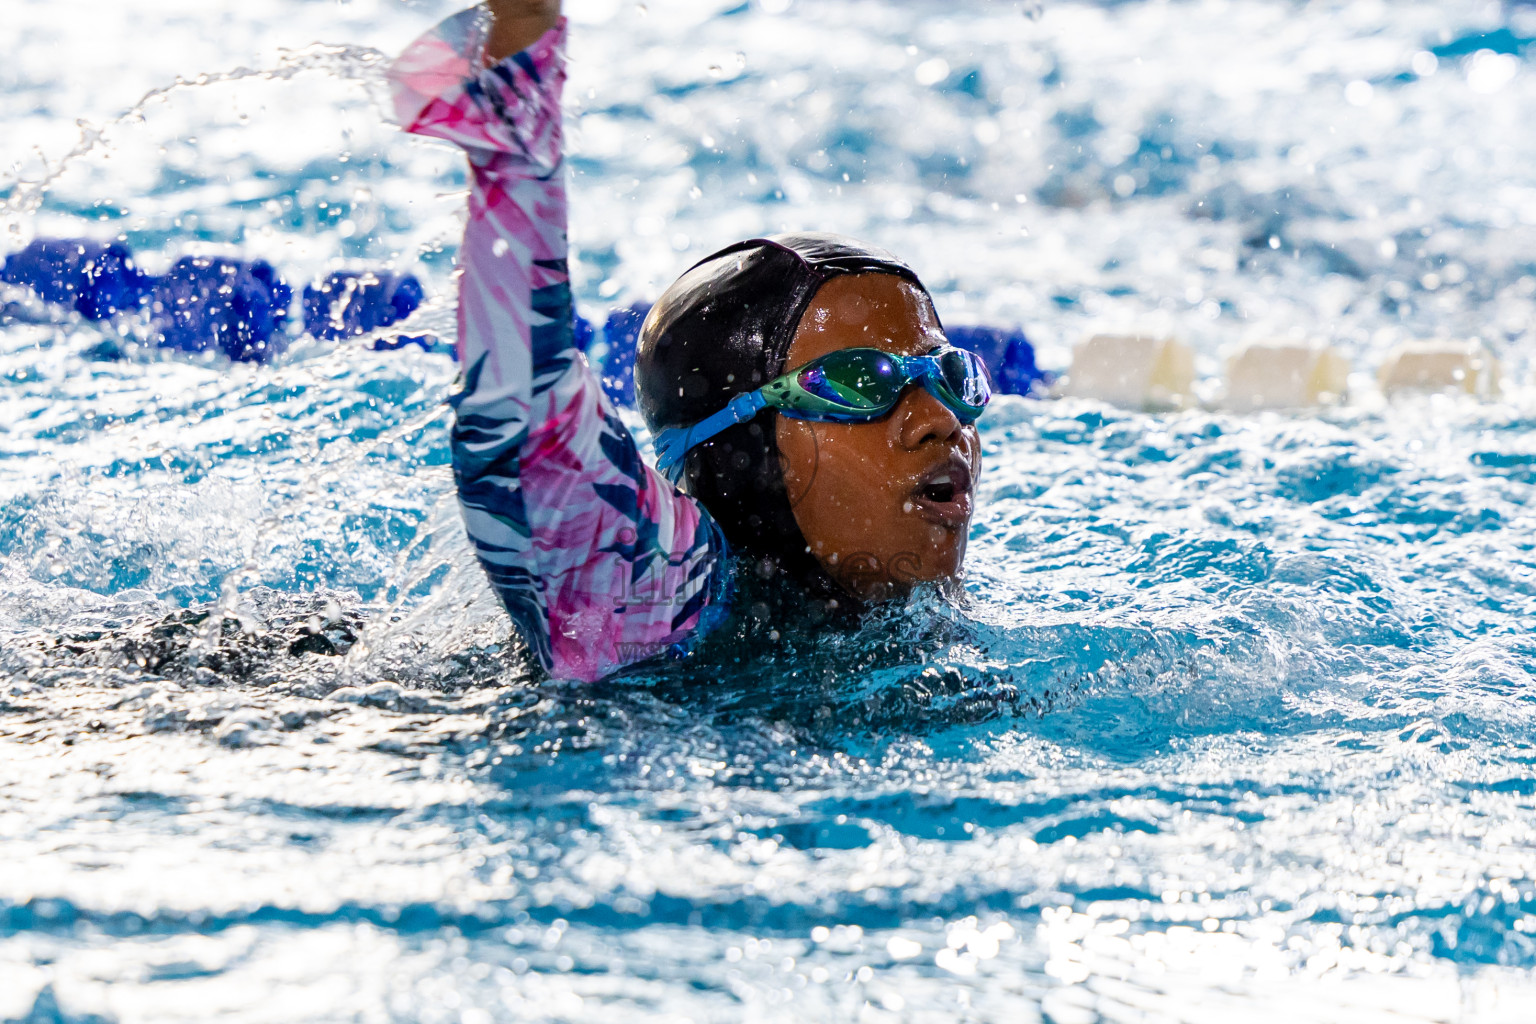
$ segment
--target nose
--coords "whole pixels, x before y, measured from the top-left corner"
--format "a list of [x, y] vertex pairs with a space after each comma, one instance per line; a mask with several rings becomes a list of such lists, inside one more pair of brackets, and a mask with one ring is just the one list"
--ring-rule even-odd
[[930, 443], [944, 443], [958, 438], [963, 428], [956, 415], [925, 388], [915, 384], [903, 395], [891, 420], [895, 441], [905, 448], [914, 451]]

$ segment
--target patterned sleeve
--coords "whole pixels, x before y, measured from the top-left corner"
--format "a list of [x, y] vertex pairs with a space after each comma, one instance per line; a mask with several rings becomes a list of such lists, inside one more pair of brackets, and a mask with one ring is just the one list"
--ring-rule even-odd
[[398, 119], [406, 131], [451, 141], [466, 150], [471, 168], [468, 217], [459, 263], [458, 351], [465, 373], [451, 443], [456, 482], [468, 533], [495, 590], [540, 662], [557, 678], [596, 680], [624, 666], [686, 643], [721, 621], [731, 574], [725, 541], [709, 514], [647, 466], [574, 343], [572, 299], [567, 270], [566, 201], [562, 164], [560, 99], [564, 78], [564, 20], [528, 49], [488, 68], [482, 59], [488, 16], [477, 7], [454, 16], [406, 50], [389, 71]]

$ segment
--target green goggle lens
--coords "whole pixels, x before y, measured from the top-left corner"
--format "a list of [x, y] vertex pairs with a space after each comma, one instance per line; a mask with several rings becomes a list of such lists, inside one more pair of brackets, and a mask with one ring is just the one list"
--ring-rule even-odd
[[845, 349], [830, 354], [801, 369], [796, 375], [796, 381], [806, 393], [825, 402], [854, 411], [882, 412], [892, 407], [909, 381], [889, 354], [874, 349]]
[[791, 412], [851, 420], [879, 417], [892, 410], [908, 386], [921, 382], [955, 412], [970, 421], [979, 416], [992, 397], [985, 364], [974, 353], [949, 346], [924, 356], [905, 357], [870, 348], [843, 349], [822, 357], [765, 388], [772, 405]]

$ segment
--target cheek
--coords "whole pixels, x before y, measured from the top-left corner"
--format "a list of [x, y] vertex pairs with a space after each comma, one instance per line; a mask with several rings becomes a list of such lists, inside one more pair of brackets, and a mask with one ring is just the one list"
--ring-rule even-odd
[[878, 495], [894, 486], [896, 474], [892, 468], [893, 453], [880, 424], [834, 425], [786, 419], [780, 421], [777, 437], [786, 489], [792, 497], [813, 500], [824, 506], [853, 502], [853, 508], [863, 508], [878, 500]]
[[808, 496], [819, 475], [819, 443], [812, 426], [804, 421], [781, 419], [776, 438], [778, 444], [783, 480], [792, 506], [797, 505]]
[[846, 503], [853, 509], [868, 509], [888, 504], [883, 497], [897, 485], [899, 475], [893, 466], [894, 454], [881, 423], [863, 425], [818, 425], [816, 440], [818, 463], [814, 492]]

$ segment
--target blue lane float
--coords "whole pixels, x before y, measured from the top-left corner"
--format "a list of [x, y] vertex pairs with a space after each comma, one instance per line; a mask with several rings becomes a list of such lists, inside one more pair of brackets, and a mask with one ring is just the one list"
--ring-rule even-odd
[[167, 275], [157, 281], [148, 301], [152, 328], [161, 346], [195, 354], [216, 348], [235, 361], [264, 361], [284, 349], [286, 338], [279, 333], [286, 322], [294, 293], [270, 264], [213, 257], [184, 257], [175, 263]]
[[[6, 259], [0, 270], [0, 282], [29, 289], [46, 303], [67, 307], [94, 322], [121, 316], [146, 317], [152, 338], [162, 347], [192, 353], [217, 351], [235, 361], [266, 361], [287, 348], [293, 289], [270, 263], [222, 257], [183, 257], [161, 278], [144, 273], [126, 245], [78, 239], [39, 239]], [[303, 289], [299, 311], [303, 334], [331, 342], [373, 334], [373, 349], [386, 352], [412, 346], [435, 351], [434, 337], [381, 334], [419, 309], [427, 296], [418, 279], [411, 274], [369, 270], [335, 272]], [[595, 355], [603, 388], [612, 401], [625, 407], [634, 405], [633, 369], [640, 330], [652, 305], [644, 303], [609, 311], [599, 328], [578, 313], [573, 324], [575, 345], [582, 351]], [[1033, 346], [1020, 329], [961, 325], [948, 328], [950, 341], [977, 353], [989, 367], [998, 392], [1024, 395], [1041, 392], [1052, 379], [1037, 366]], [[114, 344], [101, 351], [118, 352]]]
[[622, 406], [633, 406], [635, 401], [634, 371], [638, 342], [643, 324], [652, 307], [649, 303], [611, 311], [604, 323], [603, 338], [607, 348], [601, 367], [601, 383], [611, 401]]
[[145, 316], [159, 346], [187, 352], [219, 351], [236, 361], [263, 361], [286, 347], [285, 327], [293, 297], [292, 290], [269, 263], [220, 257], [182, 257], [162, 277], [149, 276], [139, 267], [128, 248], [120, 243], [104, 244], [82, 239], [39, 239], [8, 257], [0, 271], [0, 282], [30, 289], [45, 302], [69, 307], [91, 321], [104, 321], [120, 315]]
[[305, 331], [312, 336], [325, 340], [339, 340], [376, 332], [408, 318], [424, 302], [425, 294], [420, 282], [412, 275], [386, 272], [334, 272], [317, 284], [306, 286], [303, 293], [302, 314]]
[[120, 243], [101, 243], [76, 239], [37, 239], [19, 252], [10, 255], [0, 269], [0, 282], [31, 289], [45, 302], [70, 307], [89, 320], [102, 321], [119, 313], [141, 309], [152, 290], [154, 280], [137, 266], [129, 249]]

